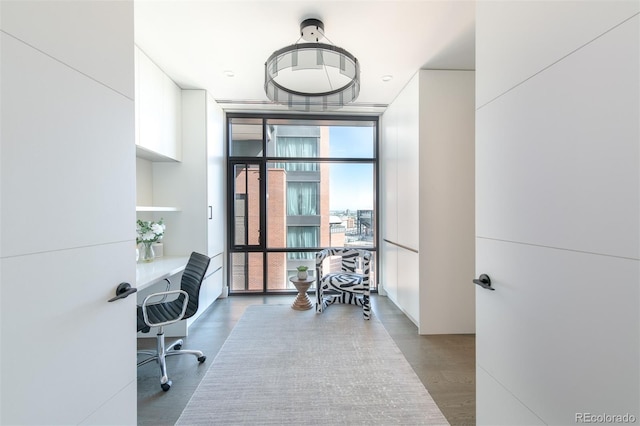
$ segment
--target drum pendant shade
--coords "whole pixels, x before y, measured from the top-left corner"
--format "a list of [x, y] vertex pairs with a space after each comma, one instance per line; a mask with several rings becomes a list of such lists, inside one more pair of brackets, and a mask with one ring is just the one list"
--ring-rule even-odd
[[291, 109], [307, 111], [326, 111], [340, 108], [356, 99], [360, 90], [360, 68], [358, 60], [350, 53], [344, 49], [333, 45], [319, 42], [324, 36], [324, 27], [321, 21], [314, 19], [307, 19], [300, 24], [301, 39], [309, 42], [290, 45], [276, 51], [265, 62], [265, 93], [270, 100], [276, 103], [286, 105]]

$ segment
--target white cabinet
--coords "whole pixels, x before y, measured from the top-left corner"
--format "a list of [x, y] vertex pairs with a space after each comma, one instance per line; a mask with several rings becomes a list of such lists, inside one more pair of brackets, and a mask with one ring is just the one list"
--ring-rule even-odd
[[212, 256], [224, 252], [225, 244], [226, 205], [225, 200], [225, 170], [224, 129], [224, 116], [220, 107], [207, 95], [206, 103], [207, 115], [207, 192], [208, 224], [208, 251]]
[[135, 51], [136, 85], [136, 136], [137, 156], [154, 161], [180, 161], [182, 157], [181, 126], [181, 90], [143, 51], [136, 47]]
[[188, 327], [221, 295], [223, 286], [224, 270], [223, 266], [225, 257], [223, 253], [219, 253], [218, 255], [212, 256], [212, 258], [204, 280], [202, 285], [199, 300], [199, 308], [195, 315], [190, 318], [186, 321], [186, 326]]
[[164, 254], [168, 256], [185, 256], [194, 251], [213, 257], [202, 292], [208, 300], [201, 300], [204, 309], [221, 294], [224, 281], [225, 243], [224, 172], [223, 111], [204, 90], [182, 90], [182, 162], [151, 162], [153, 178], [153, 204], [160, 206], [179, 206], [180, 212], [167, 214], [159, 213], [150, 213], [158, 218], [162, 216], [166, 225], [166, 230], [164, 238]]
[[[136, 212], [171, 212], [180, 211], [179, 207], [172, 205], [159, 205], [153, 199], [154, 174], [152, 163], [157, 162], [173, 162], [180, 161], [182, 157], [181, 112], [181, 89], [136, 46], [135, 53], [135, 126], [136, 154], [137, 158], [136, 167]], [[147, 220], [152, 219], [151, 215], [144, 213], [140, 218]]]
[[[204, 90], [180, 90], [140, 49], [136, 48], [136, 133], [137, 155], [136, 209], [138, 218], [145, 220], [158, 220], [162, 218], [166, 226], [163, 242], [163, 255], [169, 257], [188, 256], [194, 251], [211, 256], [212, 262], [201, 288], [200, 307], [197, 313], [184, 324], [172, 326], [171, 334], [185, 335], [189, 324], [194, 321], [222, 292], [224, 279], [224, 231], [225, 227], [223, 117], [223, 111]], [[173, 286], [179, 285], [180, 273], [172, 278]]]
[[471, 282], [474, 272], [474, 76], [472, 71], [451, 71], [421, 70], [408, 84], [382, 116], [382, 133], [385, 138], [381, 143], [382, 173], [382, 219], [383, 255], [382, 259], [383, 285], [387, 294], [419, 328], [420, 334], [474, 333], [475, 329], [475, 289]]

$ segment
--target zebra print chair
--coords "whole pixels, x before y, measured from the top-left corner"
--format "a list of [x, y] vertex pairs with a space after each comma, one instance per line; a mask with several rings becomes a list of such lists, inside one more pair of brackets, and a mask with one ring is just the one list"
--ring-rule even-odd
[[[322, 250], [316, 254], [316, 275], [317, 279], [316, 292], [316, 313], [322, 313], [328, 305], [336, 303], [352, 304], [363, 307], [364, 319], [369, 320], [371, 315], [370, 296], [370, 269], [371, 253], [363, 250], [348, 248], [332, 248]], [[340, 271], [323, 273], [323, 268], [326, 258], [340, 256]], [[362, 273], [355, 273], [359, 262], [361, 258]]]

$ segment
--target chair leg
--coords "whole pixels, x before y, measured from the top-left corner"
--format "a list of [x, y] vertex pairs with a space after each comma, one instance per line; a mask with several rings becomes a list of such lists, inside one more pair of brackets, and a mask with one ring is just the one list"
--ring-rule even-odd
[[193, 355], [197, 358], [200, 363], [204, 362], [206, 360], [206, 356], [201, 351], [197, 350], [186, 350], [180, 349], [182, 350], [177, 350], [169, 351], [165, 353], [165, 357], [179, 355], [183, 355], [188, 354]]
[[183, 339], [179, 339], [167, 347], [166, 346], [165, 353], [171, 351], [176, 350], [180, 350], [184, 342], [183, 343]]
[[324, 309], [325, 305], [322, 286], [318, 283], [316, 285], [316, 313], [322, 313]]
[[166, 363], [166, 358], [165, 339], [163, 327], [160, 327], [158, 331], [157, 338], [157, 357], [161, 375], [160, 380], [161, 387], [164, 391], [168, 391], [173, 383], [169, 379], [167, 374]]
[[160, 384], [163, 391], [168, 391], [172, 385], [172, 381], [168, 377], [166, 362], [166, 357], [171, 356], [189, 354], [195, 356], [200, 363], [202, 363], [206, 360], [206, 356], [200, 350], [185, 350], [181, 349], [183, 342], [181, 338], [170, 345], [166, 347], [164, 331], [163, 327], [160, 327], [156, 337], [156, 351], [144, 350], [139, 351], [136, 353], [141, 354], [148, 355], [149, 357], [137, 363], [138, 367], [146, 364], [152, 361], [157, 361], [160, 369]]
[[139, 362], [137, 364], [138, 368], [139, 367], [148, 363], [152, 361], [157, 361], [157, 353], [156, 351], [146, 350], [141, 350], [137, 351], [138, 356], [139, 355], [146, 355], [149, 357]]
[[364, 319], [366, 320], [370, 320], [371, 316], [371, 303], [369, 295], [364, 294], [366, 295], [363, 295], [363, 307]]

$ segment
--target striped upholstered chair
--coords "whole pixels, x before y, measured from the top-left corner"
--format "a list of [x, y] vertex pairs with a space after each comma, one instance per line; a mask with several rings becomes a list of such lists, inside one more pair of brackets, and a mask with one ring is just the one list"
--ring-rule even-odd
[[[369, 320], [371, 315], [370, 296], [370, 269], [371, 253], [365, 250], [346, 248], [332, 248], [322, 250], [316, 254], [316, 275], [317, 279], [316, 292], [316, 313], [321, 313], [329, 305], [335, 303], [345, 303], [363, 307], [364, 319]], [[333, 257], [340, 257], [339, 261], [340, 265], [339, 271], [325, 271], [325, 261], [330, 262]], [[361, 267], [361, 273], [357, 273], [359, 262]]]

